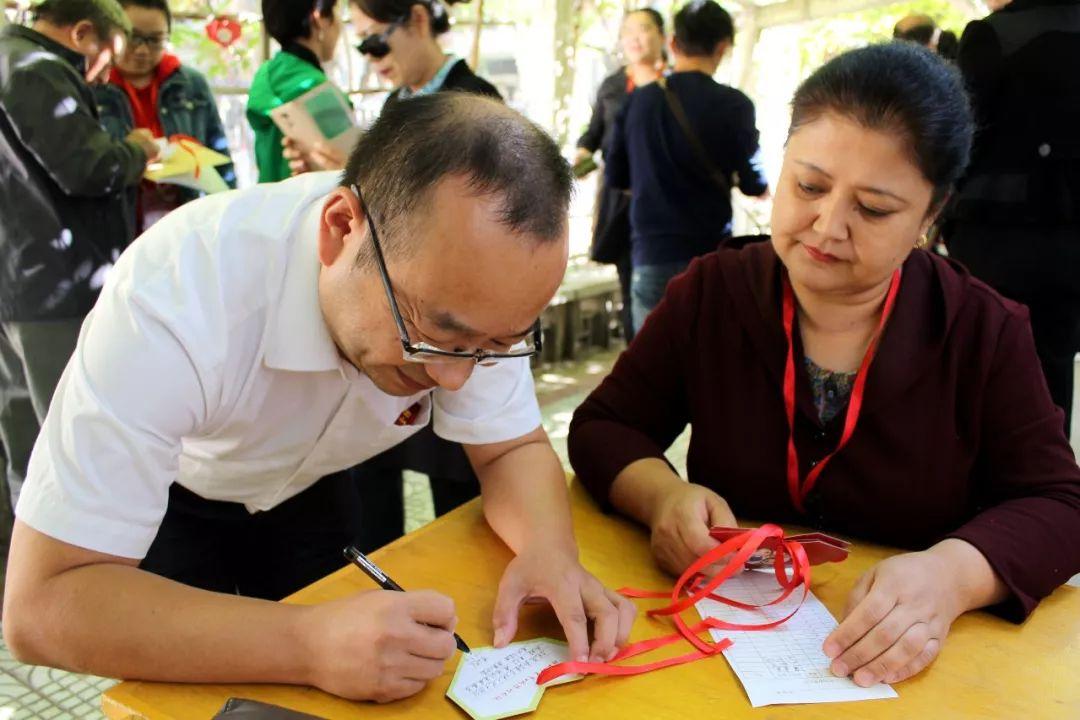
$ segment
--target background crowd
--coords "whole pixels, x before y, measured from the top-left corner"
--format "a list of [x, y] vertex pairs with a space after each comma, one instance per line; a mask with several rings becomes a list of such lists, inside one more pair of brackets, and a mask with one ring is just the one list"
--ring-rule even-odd
[[[1, 39], [5, 149], [6, 177], [0, 243], [5, 268], [0, 299], [4, 407], [0, 429], [7, 465], [7, 496], [16, 500], [36, 431], [104, 273], [128, 242], [199, 192], [141, 179], [142, 170], [159, 155], [154, 139], [185, 136], [226, 155], [230, 150], [215, 100], [204, 75], [168, 51], [173, 20], [167, 0], [47, 0], [35, 7], [32, 27], [7, 26]], [[619, 67], [599, 85], [591, 118], [577, 142], [576, 171], [586, 177], [600, 163], [591, 258], [617, 267], [622, 293], [622, 331], [629, 341], [659, 300], [669, 280], [732, 232], [732, 191], [768, 200], [754, 105], [746, 95], [711, 78], [736, 44], [732, 17], [716, 3], [689, 3], [670, 19], [647, 7], [624, 16], [618, 41]], [[1058, 24], [1072, 3], [1052, 0], [1016, 0], [968, 27], [961, 40], [926, 15], [910, 15], [896, 22], [893, 38], [918, 43], [957, 63], [972, 94], [980, 130], [971, 167], [933, 234], [937, 242], [993, 286], [1030, 307], [1037, 347], [1052, 394], [1070, 422], [1073, 356], [1080, 345], [1080, 313], [1076, 275], [1080, 144], [1075, 117], [1080, 85], [1049, 69], [1075, 64], [1080, 51], [1068, 23]], [[351, 0], [345, 9], [325, 0], [263, 0], [265, 30], [280, 49], [254, 74], [246, 113], [254, 134], [258, 179], [270, 183], [307, 170], [341, 169], [345, 158], [329, 147], [299, 148], [272, 122], [269, 111], [328, 79], [323, 70], [350, 22], [374, 73], [393, 88], [387, 103], [446, 89], [500, 96], [495, 87], [474, 73], [464, 59], [441, 48], [439, 38], [450, 29], [450, 5], [436, 0]], [[476, 482], [460, 450], [427, 434], [351, 472], [371, 511], [366, 547], [377, 547], [402, 533], [401, 469], [414, 469], [430, 475], [439, 514], [476, 495]], [[24, 62], [42, 49], [65, 62]], [[225, 181], [235, 188], [237, 172], [229, 165], [219, 168]]]

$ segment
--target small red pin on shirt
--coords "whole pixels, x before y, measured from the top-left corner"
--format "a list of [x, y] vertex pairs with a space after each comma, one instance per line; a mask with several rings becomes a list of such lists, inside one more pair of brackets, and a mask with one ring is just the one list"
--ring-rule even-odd
[[422, 406], [420, 402], [416, 402], [400, 414], [394, 424], [397, 426], [410, 426], [414, 424], [420, 413]]

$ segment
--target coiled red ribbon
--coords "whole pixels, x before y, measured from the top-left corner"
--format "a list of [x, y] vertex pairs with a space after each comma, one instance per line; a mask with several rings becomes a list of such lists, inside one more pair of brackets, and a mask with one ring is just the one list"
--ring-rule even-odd
[[[699, 558], [684, 572], [670, 592], [622, 588], [617, 592], [631, 598], [661, 598], [671, 600], [669, 605], [647, 611], [648, 616], [671, 616], [678, 632], [626, 645], [609, 662], [597, 663], [571, 661], [550, 666], [538, 675], [537, 684], [543, 684], [567, 674], [635, 675], [690, 662], [720, 653], [732, 644], [732, 640], [725, 638], [716, 642], [699, 638], [699, 633], [708, 630], [720, 629], [748, 631], [772, 629], [785, 622], [797, 612], [809, 591], [810, 579], [810, 563], [804, 548], [797, 542], [785, 540], [783, 529], [770, 523], [730, 538]], [[775, 599], [762, 605], [749, 605], [715, 593], [722, 583], [738, 572], [742, 572], [747, 561], [768, 538], [777, 538], [777, 546], [774, 561], [774, 571], [781, 590]], [[775, 605], [787, 599], [801, 585], [804, 591], [797, 607], [781, 619], [758, 624], [736, 624], [710, 618], [689, 626], [679, 614], [706, 597], [734, 607], [749, 610]], [[620, 661], [629, 659], [684, 639], [696, 649], [686, 654], [640, 665], [616, 665]], [[733, 555], [719, 572], [709, 578], [703, 572], [729, 555]], [[790, 577], [786, 565], [790, 559]]]

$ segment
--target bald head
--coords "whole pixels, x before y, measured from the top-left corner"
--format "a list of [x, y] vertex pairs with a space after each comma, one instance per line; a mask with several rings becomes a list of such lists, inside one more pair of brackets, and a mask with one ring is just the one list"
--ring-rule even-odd
[[536, 242], [562, 239], [573, 184], [569, 167], [554, 141], [539, 126], [501, 103], [476, 95], [454, 92], [442, 92], [398, 102], [387, 107], [353, 150], [341, 179], [342, 186], [357, 185], [379, 229], [385, 228], [388, 255], [400, 250], [409, 242], [409, 233], [396, 232], [427, 212], [433, 191], [443, 178], [460, 177], [474, 196], [492, 198], [497, 205], [499, 221], [516, 234]]
[[914, 14], [903, 18], [894, 26], [893, 35], [894, 39], [913, 42], [930, 48], [937, 26], [933, 19], [926, 15]]

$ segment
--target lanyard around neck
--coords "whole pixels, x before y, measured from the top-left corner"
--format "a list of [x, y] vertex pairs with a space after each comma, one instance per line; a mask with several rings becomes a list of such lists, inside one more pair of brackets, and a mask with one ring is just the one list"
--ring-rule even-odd
[[794, 291], [785, 272], [783, 279], [783, 325], [787, 343], [787, 352], [783, 390], [789, 434], [787, 452], [787, 483], [790, 496], [795, 507], [801, 512], [805, 512], [804, 500], [813, 488], [822, 472], [831, 459], [844, 448], [850, 439], [858, 422], [863, 403], [868, 372], [872, 363], [884, 328], [893, 310], [900, 286], [901, 270], [897, 269], [892, 276], [879, 323], [863, 358], [853, 385], [841, 438], [836, 448], [812, 467], [805, 480], [800, 483], [799, 463], [795, 442], [795, 396], [796, 380], [793, 335], [795, 304]]

